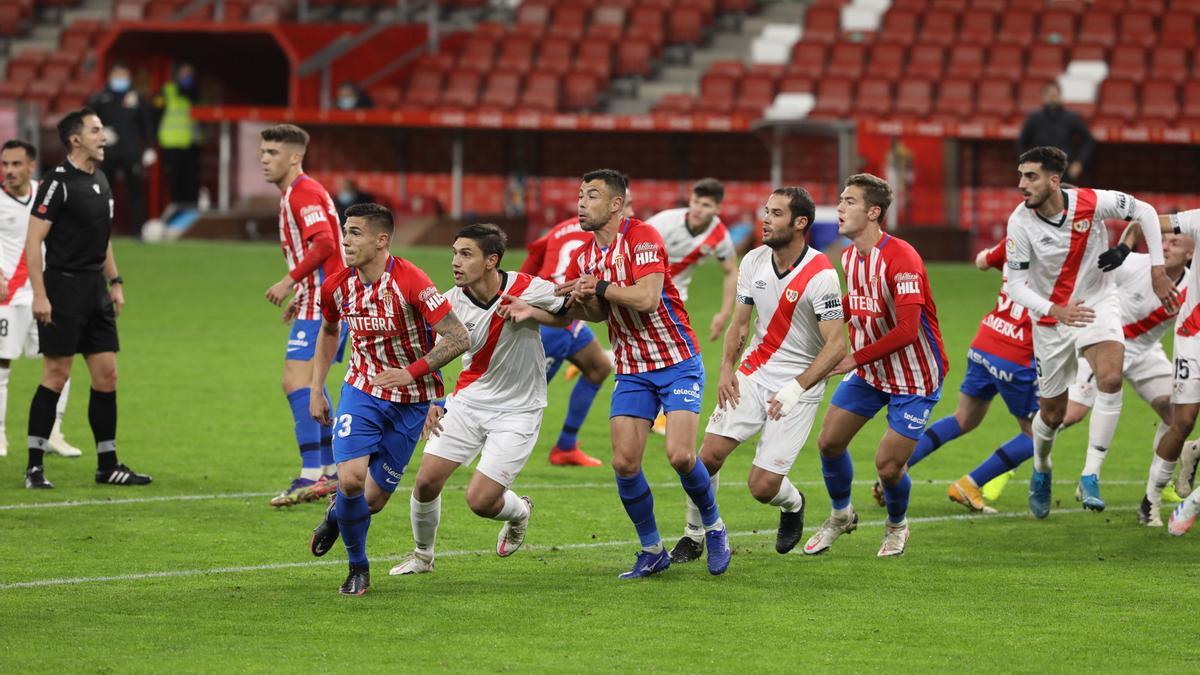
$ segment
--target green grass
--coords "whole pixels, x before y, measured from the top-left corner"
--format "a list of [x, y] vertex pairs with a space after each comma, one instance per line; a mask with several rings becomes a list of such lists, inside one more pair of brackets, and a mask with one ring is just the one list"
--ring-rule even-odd
[[[1183, 628], [1193, 604], [1200, 538], [1175, 539], [1134, 525], [1156, 420], [1131, 391], [1104, 476], [1108, 513], [1082, 513], [1064, 482], [1054, 487], [1060, 508], [1044, 523], [1026, 516], [1024, 469], [996, 504], [1005, 516], [971, 517], [945, 497], [945, 487], [1015, 432], [1016, 426], [1000, 406], [978, 431], [942, 449], [914, 471], [912, 539], [904, 559], [876, 560], [883, 513], [869, 501], [873, 448], [884, 427], [872, 421], [853, 446], [858, 482], [854, 498], [865, 524], [822, 558], [774, 554], [775, 511], [753, 501], [743, 484], [753, 452], [747, 445], [730, 458], [719, 497], [737, 551], [727, 575], [713, 579], [698, 562], [637, 583], [616, 580], [636, 552], [634, 532], [619, 503], [610, 469], [553, 468], [544, 460], [562, 421], [570, 383], [554, 381], [540, 445], [515, 487], [537, 503], [526, 549], [504, 561], [492, 554], [498, 524], [472, 516], [463, 499], [467, 472], [454, 476], [445, 497], [436, 573], [415, 578], [388, 578], [390, 563], [411, 549], [405, 488], [371, 526], [374, 585], [364, 598], [339, 597], [345, 552], [339, 547], [321, 562], [307, 556], [307, 540], [322, 508], [269, 509], [266, 495], [285, 486], [297, 467], [290, 415], [279, 386], [286, 329], [261, 295], [283, 267], [277, 247], [189, 243], [159, 248], [119, 242], [116, 250], [129, 288], [121, 325], [119, 446], [123, 460], [156, 478], [145, 490], [96, 486], [93, 458], [47, 460], [56, 491], [35, 494], [21, 487], [28, 402], [40, 373], [39, 361], [14, 364], [8, 419], [9, 458], [0, 461], [0, 671], [280, 671], [306, 667], [342, 671], [611, 671], [954, 670], [959, 671], [1132, 670], [1150, 667], [1163, 631]], [[967, 346], [981, 316], [993, 304], [999, 278], [964, 265], [934, 265], [931, 274], [952, 368], [936, 418], [953, 412]], [[671, 542], [682, 527], [683, 493], [663, 454], [661, 439], [652, 438], [646, 457], [661, 531]], [[809, 498], [809, 531], [829, 509], [814, 446], [815, 429], [790, 476]], [[86, 370], [79, 363], [65, 431], [78, 445], [88, 447]], [[701, 268], [693, 291], [694, 325], [706, 327], [720, 293], [717, 268]], [[608, 460], [606, 411], [611, 384], [606, 386], [580, 438], [586, 450]], [[1062, 433], [1055, 457], [1059, 480], [1070, 480], [1082, 465], [1086, 429]], [[449, 285], [449, 253], [428, 249], [406, 252], [440, 284]], [[719, 345], [704, 344], [706, 363], [715, 374]], [[125, 503], [105, 501], [149, 497], [162, 501]], [[715, 402], [715, 386], [705, 396], [706, 412]], [[67, 500], [80, 505], [30, 508]]]

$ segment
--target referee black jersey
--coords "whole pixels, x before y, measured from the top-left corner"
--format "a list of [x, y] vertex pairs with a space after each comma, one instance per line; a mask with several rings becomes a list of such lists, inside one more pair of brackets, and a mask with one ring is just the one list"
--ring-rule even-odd
[[102, 271], [111, 234], [114, 203], [110, 186], [105, 174], [99, 168], [90, 174], [78, 169], [67, 160], [56, 167], [39, 187], [32, 214], [50, 223], [51, 227], [45, 241], [45, 265], [48, 270], [71, 273]]

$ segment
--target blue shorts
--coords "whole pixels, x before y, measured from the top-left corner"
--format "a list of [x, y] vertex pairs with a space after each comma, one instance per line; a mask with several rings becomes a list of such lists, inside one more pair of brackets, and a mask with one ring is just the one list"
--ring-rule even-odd
[[596, 339], [592, 330], [582, 321], [575, 321], [565, 328], [557, 328], [544, 325], [540, 327], [542, 344], [545, 352], [547, 367], [547, 381], [551, 380], [560, 368], [564, 361], [580, 351]]
[[429, 407], [429, 402], [405, 404], [392, 402], [374, 397], [344, 383], [342, 388], [333, 426], [333, 448], [335, 461], [339, 463], [364, 456], [370, 456], [369, 472], [379, 486], [390, 494], [396, 489], [419, 441]]
[[855, 414], [868, 418], [873, 418], [877, 412], [886, 405], [888, 409], [887, 417], [889, 427], [896, 432], [915, 441], [923, 434], [933, 408], [940, 399], [940, 388], [930, 396], [889, 394], [876, 388], [852, 372], [838, 385], [830, 404]]
[[[316, 340], [322, 325], [322, 320], [302, 320], [298, 319], [293, 321], [286, 348], [286, 360], [311, 361], [315, 354]], [[348, 333], [348, 328], [345, 322], [342, 322], [338, 346], [333, 362], [339, 364], [342, 360]]]
[[1036, 370], [1033, 366], [1024, 366], [976, 349], [969, 349], [967, 370], [959, 391], [974, 398], [990, 401], [999, 393], [1012, 415], [1022, 419], [1030, 419], [1039, 409], [1038, 396], [1039, 392]]
[[667, 413], [678, 410], [684, 410], [700, 414], [705, 377], [704, 365], [698, 354], [686, 360], [668, 367], [643, 373], [617, 375], [611, 402], [610, 417], [625, 416], [654, 420], [660, 411]]

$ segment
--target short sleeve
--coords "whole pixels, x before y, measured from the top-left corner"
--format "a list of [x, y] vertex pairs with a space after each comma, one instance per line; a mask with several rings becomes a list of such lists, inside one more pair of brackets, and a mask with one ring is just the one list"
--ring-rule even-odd
[[1176, 213], [1170, 215], [1170, 221], [1174, 229], [1175, 233], [1189, 236], [1200, 241], [1200, 209], [1195, 209], [1187, 211]]
[[330, 232], [333, 226], [331, 222], [326, 203], [316, 194], [306, 191], [293, 191], [289, 199], [289, 206], [300, 230], [302, 239], [308, 241], [322, 232]]
[[344, 276], [339, 274], [329, 278], [322, 284], [320, 291], [320, 307], [323, 318], [330, 323], [335, 323], [340, 321], [341, 317], [339, 304], [336, 300], [336, 291]]
[[35, 201], [36, 205], [33, 210], [33, 214], [37, 217], [48, 222], [52, 223], [57, 219], [66, 203], [67, 195], [67, 190], [62, 178], [57, 176], [40, 184]]
[[439, 291], [425, 272], [414, 265], [408, 264], [403, 278], [405, 298], [425, 320], [431, 326], [436, 325], [451, 312], [451, 305]]
[[840, 320], [844, 318], [841, 290], [837, 273], [834, 269], [830, 268], [817, 273], [811, 280], [806, 294], [811, 302], [814, 314], [819, 321], [825, 321]]
[[652, 274], [659, 274], [668, 275], [666, 248], [661, 235], [651, 227], [637, 227], [630, 232], [627, 242], [628, 251], [633, 259], [629, 261], [632, 273], [630, 281], [634, 282]]
[[905, 251], [903, 255], [898, 255], [888, 261], [888, 273], [886, 281], [891, 292], [894, 306], [898, 307], [911, 304], [924, 304], [926, 300], [926, 292], [923, 281], [924, 275], [923, 266], [915, 252]]
[[1006, 250], [1007, 242], [1002, 240], [986, 252], [985, 261], [990, 268], [999, 269], [1003, 267], [1006, 259]]
[[1111, 219], [1118, 219], [1126, 221], [1132, 221], [1135, 214], [1137, 201], [1131, 196], [1123, 192], [1107, 190], [1095, 190], [1096, 198], [1096, 209], [1095, 220], [1099, 221]]
[[546, 252], [548, 243], [548, 235], [544, 235], [531, 243], [527, 246], [527, 256], [519, 268], [519, 272], [537, 276], [541, 270]]
[[719, 260], [723, 261], [732, 258], [736, 256], [736, 250], [732, 238], [727, 229], [722, 226], [723, 235], [715, 248], [715, 257]]
[[1019, 222], [1015, 217], [1010, 217], [1005, 242], [1005, 252], [1008, 268], [1016, 270], [1028, 270], [1032, 259], [1032, 252], [1030, 242]]
[[740, 304], [751, 305], [755, 305], [751, 292], [751, 274], [749, 270], [750, 265], [749, 262], [752, 256], [748, 255], [742, 261], [739, 267], [736, 289], [736, 302]]
[[520, 297], [532, 306], [556, 314], [561, 312], [566, 301], [566, 297], [557, 297], [554, 292], [556, 287], [553, 283], [540, 278], [534, 277]]

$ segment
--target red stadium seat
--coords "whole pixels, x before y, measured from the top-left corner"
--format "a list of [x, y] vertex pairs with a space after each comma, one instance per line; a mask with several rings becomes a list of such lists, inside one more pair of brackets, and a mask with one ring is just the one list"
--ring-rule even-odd
[[1041, 17], [1039, 35], [1039, 41], [1057, 45], [1064, 44], [1071, 44], [1075, 42], [1075, 13], [1068, 11], [1053, 9], [1044, 13]]
[[776, 92], [776, 77], [762, 72], [753, 72], [743, 77], [734, 107], [736, 112], [758, 115], [773, 102]]
[[779, 81], [778, 93], [813, 93], [816, 89], [816, 84], [813, 78], [802, 75], [789, 73], [784, 75]]
[[996, 36], [996, 42], [1002, 44], [1009, 44], [1027, 47], [1033, 44], [1035, 24], [1035, 15], [1030, 11], [1009, 10], [1001, 14], [1000, 27]]
[[634, 10], [631, 22], [627, 32], [627, 37], [651, 42], [655, 56], [666, 41], [664, 13], [660, 8], [640, 6]]
[[921, 118], [928, 116], [932, 107], [933, 97], [933, 86], [931, 80], [905, 80], [899, 83], [895, 105], [895, 112], [900, 115]]
[[917, 39], [920, 44], [932, 44], [948, 46], [955, 42], [958, 33], [957, 24], [957, 15], [951, 11], [930, 11], [924, 15], [920, 32]]
[[1146, 78], [1146, 52], [1140, 47], [1123, 45], [1115, 48], [1112, 53], [1109, 66], [1109, 79], [1122, 79], [1136, 81], [1140, 81]]
[[615, 71], [615, 76], [649, 76], [654, 68], [652, 63], [654, 46], [649, 41], [630, 38], [619, 43], [617, 51], [617, 59]]
[[465, 42], [457, 63], [458, 69], [468, 69], [483, 73], [492, 70], [495, 55], [496, 43], [488, 38], [475, 38]]
[[959, 44], [951, 48], [949, 62], [946, 73], [950, 77], [960, 77], [972, 79], [977, 79], [981, 77], [984, 69], [985, 55], [983, 46], [976, 44]]
[[534, 4], [527, 2], [522, 2], [517, 9], [516, 22], [519, 24], [531, 24], [541, 26], [545, 26], [549, 24], [551, 13], [551, 9], [549, 5]]
[[1058, 45], [1044, 44], [1035, 46], [1030, 52], [1026, 73], [1030, 77], [1045, 79], [1054, 79], [1064, 72], [1066, 66], [1065, 61], [1065, 47]]
[[828, 79], [821, 82], [818, 89], [815, 105], [809, 116], [814, 118], [829, 119], [843, 119], [850, 116], [853, 98], [853, 85], [849, 80]]
[[558, 5], [555, 9], [552, 22], [549, 29], [550, 34], [578, 42], [583, 39], [587, 15], [587, 8], [576, 5]]
[[1012, 116], [1016, 110], [1013, 97], [1013, 87], [1012, 82], [1006, 79], [985, 79], [978, 84], [978, 113], [984, 113], [1006, 119]]
[[1158, 42], [1158, 32], [1155, 27], [1154, 18], [1151, 14], [1140, 12], [1133, 12], [1120, 15], [1118, 32], [1120, 45], [1138, 46], [1147, 48], [1154, 47]]
[[569, 110], [590, 110], [597, 107], [598, 101], [599, 83], [593, 74], [581, 72], [573, 72], [568, 74], [564, 84], [564, 107]]
[[1189, 74], [1187, 50], [1181, 47], [1165, 45], [1154, 49], [1151, 58], [1151, 70], [1155, 78], [1170, 80], [1178, 84], [1182, 83], [1187, 79]]
[[28, 88], [29, 81], [25, 80], [15, 81], [10, 80], [8, 81], [0, 82], [0, 100], [13, 101], [19, 101], [23, 99]]
[[868, 77], [885, 79], [890, 81], [894, 81], [900, 78], [904, 72], [905, 52], [906, 47], [898, 44], [876, 44], [871, 49], [871, 54], [866, 73]]
[[449, 75], [445, 89], [442, 93], [441, 104], [448, 107], [473, 108], [478, 104], [480, 83], [482, 78], [479, 72], [472, 70], [456, 70]]
[[880, 117], [888, 117], [892, 111], [892, 84], [890, 80], [869, 78], [860, 82], [854, 108], [856, 114]]
[[1092, 44], [1078, 44], [1071, 47], [1069, 59], [1071, 61], [1085, 60], [1096, 61], [1107, 61], [1107, 51], [1103, 46]]
[[514, 72], [497, 72], [489, 75], [483, 95], [480, 101], [480, 107], [507, 110], [516, 107], [521, 81], [521, 75]]
[[626, 9], [622, 7], [610, 6], [599, 6], [593, 12], [591, 19], [592, 25], [613, 25], [623, 28], [626, 22], [627, 16]]
[[530, 74], [520, 100], [520, 105], [523, 110], [543, 112], [553, 112], [558, 110], [561, 96], [560, 77], [554, 73], [546, 72], [535, 72]]
[[1103, 82], [1100, 88], [1096, 110], [1098, 119], [1109, 120], [1119, 120], [1124, 123], [1132, 122], [1138, 114], [1138, 104], [1137, 87], [1134, 82], [1108, 79]]
[[1009, 0], [971, 0], [971, 9], [980, 9], [987, 10], [999, 13], [1011, 9]]
[[665, 94], [655, 105], [652, 112], [666, 114], [690, 114], [694, 111], [696, 102], [693, 96], [689, 94], [677, 94]]
[[425, 70], [417, 70], [409, 80], [404, 99], [405, 104], [413, 106], [427, 107], [436, 105], [440, 97], [443, 83], [443, 76], [441, 72]]
[[546, 72], [552, 72], [560, 76], [565, 75], [568, 71], [572, 62], [573, 46], [571, 41], [555, 37], [548, 37], [541, 45], [537, 62], [537, 69]]
[[602, 85], [608, 83], [612, 76], [614, 47], [612, 43], [598, 40], [585, 41], [580, 45], [573, 70], [588, 72], [594, 74]]
[[719, 74], [728, 76], [736, 79], [744, 76], [747, 70], [745, 64], [739, 60], [726, 60], [713, 61], [708, 68], [705, 74]]
[[959, 35], [959, 42], [961, 43], [985, 46], [992, 44], [995, 39], [996, 29], [996, 14], [990, 10], [970, 9], [963, 15]]
[[863, 45], [855, 43], [838, 43], [831, 49], [831, 58], [826, 71], [826, 77], [843, 78], [856, 80], [862, 76], [865, 59], [866, 50]]
[[1197, 15], [1190, 11], [1180, 11], [1174, 10], [1165, 14], [1162, 19], [1162, 29], [1159, 42], [1161, 44], [1193, 48], [1197, 45]]
[[1180, 113], [1179, 124], [1195, 129], [1200, 129], [1200, 80], [1192, 80], [1183, 85], [1183, 104]]
[[1108, 49], [1116, 44], [1116, 17], [1113, 13], [1101, 11], [1092, 11], [1082, 14], [1078, 39], [1079, 44], [1092, 45], [1098, 45]]
[[1018, 108], [1016, 112], [1019, 116], [1023, 117], [1034, 110], [1042, 107], [1042, 90], [1049, 80], [1027, 79], [1019, 82], [1018, 89], [1017, 104]]
[[529, 71], [532, 67], [535, 45], [533, 40], [525, 36], [509, 36], [502, 41], [500, 53], [495, 64], [497, 70], [523, 73]]
[[910, 49], [907, 73], [924, 78], [933, 79], [938, 79], [944, 74], [945, 52], [943, 47], [937, 45], [919, 44]]
[[704, 16], [700, 10], [692, 8], [674, 9], [668, 16], [667, 44], [699, 44], [704, 38]]
[[837, 41], [840, 33], [840, 10], [832, 8], [812, 7], [806, 11], [804, 18], [803, 40], [831, 44]]
[[884, 43], [895, 43], [907, 46], [915, 43], [919, 19], [918, 12], [893, 7], [884, 15], [880, 30], [877, 35], [877, 41]]
[[1175, 82], [1164, 80], [1152, 80], [1142, 85], [1140, 118], [1155, 123], [1162, 125], [1170, 124], [1179, 116], [1180, 110], [1178, 95], [1178, 88]]
[[41, 79], [59, 84], [64, 83], [73, 78], [82, 58], [82, 52], [73, 52], [58, 51], [49, 55], [41, 70]]
[[727, 114], [731, 112], [736, 98], [737, 80], [726, 75], [709, 73], [702, 78], [700, 85], [700, 95], [695, 106], [698, 112], [717, 114]]
[[822, 44], [803, 41], [796, 44], [793, 48], [789, 70], [789, 74], [800, 75], [812, 78], [820, 78], [824, 73], [826, 62], [826, 46]]
[[971, 116], [975, 107], [975, 95], [973, 81], [965, 79], [951, 79], [940, 82], [938, 99], [934, 112], [938, 116], [945, 119], [965, 120]]

